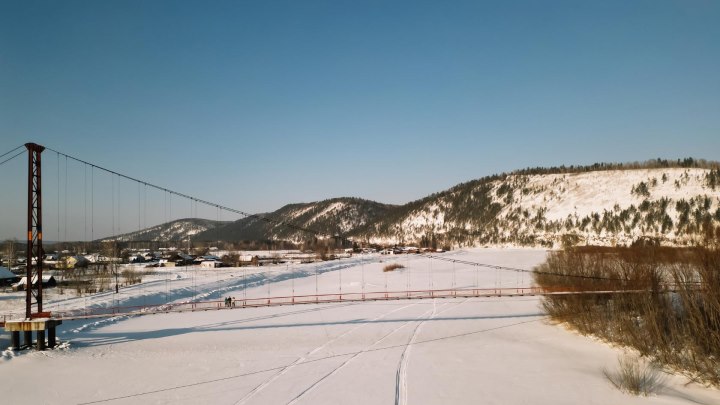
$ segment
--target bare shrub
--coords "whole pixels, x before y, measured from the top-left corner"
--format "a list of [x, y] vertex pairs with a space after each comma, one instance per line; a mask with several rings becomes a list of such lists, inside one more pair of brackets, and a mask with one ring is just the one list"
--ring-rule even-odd
[[133, 270], [129, 269], [124, 269], [121, 274], [125, 282], [125, 285], [129, 285], [136, 284], [140, 283], [142, 279], [142, 274]]
[[662, 376], [659, 370], [650, 363], [642, 360], [638, 357], [625, 354], [618, 356], [618, 366], [616, 371], [603, 370], [603, 374], [615, 387], [622, 391], [635, 395], [642, 395], [647, 396], [655, 392], [662, 386], [663, 380]]
[[399, 269], [405, 268], [405, 266], [401, 264], [395, 263], [387, 265], [383, 268], [383, 272], [389, 272]]
[[709, 233], [704, 245], [691, 248], [672, 248], [643, 244], [627, 248], [575, 248], [552, 253], [544, 263], [536, 268], [534, 276], [536, 283], [547, 292], [560, 291], [580, 294], [547, 295], [543, 300], [543, 308], [555, 320], [566, 323], [583, 334], [591, 334], [611, 342], [634, 348], [642, 355], [681, 371], [692, 379], [720, 387], [720, 320], [720, 235]]

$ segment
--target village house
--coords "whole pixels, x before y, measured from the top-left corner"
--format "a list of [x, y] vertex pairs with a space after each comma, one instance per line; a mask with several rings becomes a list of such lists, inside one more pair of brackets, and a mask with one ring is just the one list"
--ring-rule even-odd
[[13, 273], [6, 267], [4, 267], [0, 266], [0, 286], [8, 286], [13, 284], [14, 283], [18, 282], [19, 278], [18, 276]]
[[56, 266], [57, 268], [66, 269], [83, 268], [89, 266], [90, 262], [85, 256], [79, 255], [69, 256], [57, 262]]
[[[56, 287], [57, 283], [53, 275], [42, 275], [42, 288], [51, 287]], [[14, 291], [22, 291], [26, 290], [27, 277], [22, 277], [18, 283], [12, 285]], [[34, 275], [32, 279], [32, 288], [36, 289], [38, 285], [38, 276]]]

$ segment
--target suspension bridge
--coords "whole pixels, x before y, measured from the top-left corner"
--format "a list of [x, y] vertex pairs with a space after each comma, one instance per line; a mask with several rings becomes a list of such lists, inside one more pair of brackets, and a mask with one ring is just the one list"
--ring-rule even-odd
[[[308, 293], [296, 294], [294, 288], [290, 294], [256, 296], [230, 300], [196, 299], [145, 305], [122, 305], [115, 299], [101, 306], [78, 308], [55, 308], [49, 312], [43, 305], [43, 284], [44, 258], [43, 238], [54, 232], [55, 247], [71, 241], [73, 235], [82, 234], [82, 240], [88, 243], [97, 242], [96, 231], [101, 240], [114, 241], [123, 233], [170, 221], [181, 215], [177, 202], [173, 212], [173, 199], [185, 200], [188, 218], [200, 217], [199, 207], [206, 207], [205, 216], [213, 216], [219, 221], [223, 212], [227, 215], [253, 218], [320, 238], [338, 238], [338, 236], [266, 216], [253, 214], [141, 180], [44, 146], [28, 142], [0, 156], [0, 167], [27, 153], [27, 215], [26, 280], [39, 280], [34, 288], [25, 288], [25, 313], [11, 311], [0, 315], [0, 325], [12, 334], [12, 347], [21, 348], [19, 332], [24, 332], [25, 347], [33, 346], [32, 332], [36, 332], [35, 346], [40, 350], [56, 346], [55, 329], [66, 320], [87, 319], [167, 313], [226, 310], [272, 306], [319, 304], [346, 302], [484, 297], [511, 297], [544, 295], [611, 294], [619, 291], [558, 291], [531, 286], [531, 277], [524, 278], [533, 270], [466, 261], [442, 254], [411, 255], [428, 260], [427, 288], [417, 288], [411, 281], [412, 274], [407, 271], [405, 284], [399, 283], [404, 288], [388, 287], [387, 275], [384, 288], [367, 288], [363, 275], [361, 291], [343, 291], [343, 282], [339, 280], [338, 291]], [[447, 287], [435, 288], [432, 261], [452, 263], [452, 281]], [[475, 268], [475, 285], [455, 283], [455, 265]], [[494, 288], [483, 288], [477, 280], [478, 268], [498, 271]], [[520, 275], [512, 286], [498, 282], [500, 272]], [[45, 203], [45, 212], [50, 212], [51, 224], [43, 229], [43, 198], [52, 195], [50, 204]], [[50, 158], [49, 171], [42, 168], [42, 152], [49, 153]], [[160, 201], [148, 202], [148, 190], [156, 191]], [[131, 230], [129, 218], [137, 216], [137, 228]], [[136, 204], [129, 203], [132, 192], [136, 191]], [[118, 257], [117, 244], [113, 244], [112, 256]], [[46, 185], [43, 194], [43, 180], [55, 180]], [[116, 270], [115, 294], [119, 293]], [[247, 285], [235, 286], [240, 290], [247, 290]], [[81, 192], [73, 185], [83, 183]], [[340, 237], [345, 243], [354, 241]], [[76, 225], [80, 218], [83, 226]]]

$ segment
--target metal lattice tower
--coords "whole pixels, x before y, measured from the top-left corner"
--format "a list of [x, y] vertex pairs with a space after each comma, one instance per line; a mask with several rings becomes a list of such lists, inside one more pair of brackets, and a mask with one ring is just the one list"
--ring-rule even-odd
[[[43, 261], [42, 234], [42, 202], [41, 179], [41, 153], [46, 149], [42, 146], [34, 143], [24, 144], [28, 151], [28, 201], [27, 224], [26, 289], [26, 319], [32, 318], [32, 306], [34, 297], [37, 304], [37, 313], [42, 313], [42, 269]], [[35, 275], [37, 278], [37, 292], [34, 291], [33, 284], [33, 279]], [[37, 258], [34, 268], [32, 263], [33, 257]]]

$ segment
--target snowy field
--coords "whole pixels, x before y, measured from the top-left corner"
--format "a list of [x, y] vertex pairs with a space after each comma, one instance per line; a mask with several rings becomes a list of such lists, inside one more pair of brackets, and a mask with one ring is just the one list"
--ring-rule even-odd
[[[0, 356], [0, 377], [4, 381], [2, 403], [73, 404], [105, 403], [118, 404], [468, 404], [720, 404], [720, 391], [695, 385], [683, 377], [667, 374], [659, 393], [649, 397], [634, 397], [619, 392], [603, 377], [603, 368], [614, 369], [621, 350], [550, 324], [541, 311], [538, 297], [489, 298], [382, 301], [236, 309], [112, 318], [93, 321], [66, 321], [58, 328], [59, 348], [42, 352], [4, 350]], [[210, 270], [176, 268], [147, 277], [142, 284], [121, 290], [120, 294], [105, 293], [81, 298], [53, 295], [45, 307], [51, 311], [114, 305], [149, 305], [173, 302], [220, 300], [229, 295], [238, 299], [281, 295], [417, 289], [523, 287], [532, 284], [528, 274], [482, 268], [429, 259], [420, 255], [398, 256], [363, 255], [335, 262]], [[545, 250], [469, 249], [442, 254], [462, 260], [529, 269], [545, 260]], [[15, 307], [18, 296], [1, 294], [0, 312], [7, 313]], [[384, 273], [381, 268], [390, 263], [400, 263], [406, 268]], [[2, 347], [9, 346], [7, 333], [0, 337]]]

